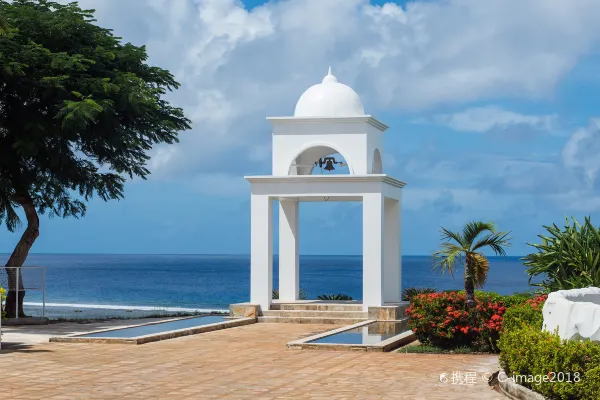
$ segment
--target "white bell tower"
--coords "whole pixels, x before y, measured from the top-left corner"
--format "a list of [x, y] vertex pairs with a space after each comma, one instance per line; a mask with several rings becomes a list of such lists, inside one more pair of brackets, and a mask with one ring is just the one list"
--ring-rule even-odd
[[[279, 301], [297, 302], [299, 293], [299, 268], [298, 233], [299, 201], [359, 201], [363, 203], [363, 309], [400, 302], [401, 284], [400, 215], [401, 194], [404, 183], [384, 174], [382, 169], [383, 133], [389, 127], [366, 113], [359, 96], [352, 88], [339, 82], [330, 70], [320, 84], [314, 85], [305, 91], [296, 104], [294, 116], [267, 118], [273, 126], [272, 147], [272, 175], [245, 177], [251, 184], [251, 302], [266, 310], [270, 308], [272, 293], [273, 226], [272, 215], [273, 201], [279, 201]], [[335, 168], [341, 161], [325, 157], [340, 154], [348, 168], [348, 174], [312, 174], [315, 167]]]

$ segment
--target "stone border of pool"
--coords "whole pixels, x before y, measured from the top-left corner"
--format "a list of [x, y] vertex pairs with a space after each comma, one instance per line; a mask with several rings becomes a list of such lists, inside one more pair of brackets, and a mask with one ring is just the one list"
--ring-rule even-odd
[[106, 332], [135, 327], [151, 325], [178, 320], [180, 320], [200, 317], [198, 316], [171, 319], [164, 321], [157, 321], [149, 323], [121, 327], [117, 328], [100, 330], [73, 335], [57, 337], [53, 337], [49, 339], [50, 342], [67, 343], [99, 343], [122, 344], [142, 344], [197, 334], [252, 324], [257, 322], [256, 318], [237, 318], [226, 321], [193, 327], [157, 333], [130, 338], [123, 338], [81, 337], [84, 335]]
[[395, 322], [391, 321], [366, 320], [358, 323], [346, 326], [287, 343], [287, 348], [297, 350], [307, 349], [308, 350], [325, 350], [348, 351], [388, 352], [414, 341], [416, 337], [413, 332], [409, 330], [387, 339], [377, 344], [342, 344], [320, 343], [308, 343], [308, 342], [367, 325], [376, 322]]

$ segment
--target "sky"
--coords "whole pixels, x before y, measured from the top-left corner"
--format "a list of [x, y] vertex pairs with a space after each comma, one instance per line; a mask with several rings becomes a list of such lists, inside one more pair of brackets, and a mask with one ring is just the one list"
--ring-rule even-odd
[[[440, 245], [439, 227], [457, 230], [470, 220], [494, 221], [500, 230], [512, 232], [510, 255], [527, 255], [547, 224], [564, 224], [567, 215], [581, 220], [587, 215], [600, 225], [600, 109], [600, 2], [596, 0], [462, 0], [395, 2], [359, 0], [281, 0], [276, 2], [223, 0], [82, 0], [83, 8], [95, 8], [98, 24], [111, 29], [126, 42], [147, 46], [150, 63], [170, 70], [183, 86], [167, 98], [186, 112], [194, 128], [181, 134], [179, 145], [155, 147], [148, 167], [153, 172], [148, 181], [134, 180], [126, 184], [125, 199], [117, 202], [92, 201], [83, 219], [41, 219], [41, 234], [31, 251], [39, 253], [177, 253], [247, 254], [250, 248], [249, 185], [242, 176], [271, 173], [271, 129], [265, 117], [292, 115], [298, 97], [310, 86], [321, 81], [330, 65], [339, 81], [353, 87], [361, 97], [367, 113], [388, 124], [383, 155], [384, 172], [407, 183], [403, 193], [402, 226], [402, 250], [405, 255], [428, 255]], [[300, 254], [362, 254], [362, 208], [360, 203], [322, 203], [300, 205]], [[12, 234], [0, 228], [0, 252], [11, 252], [21, 232]]]

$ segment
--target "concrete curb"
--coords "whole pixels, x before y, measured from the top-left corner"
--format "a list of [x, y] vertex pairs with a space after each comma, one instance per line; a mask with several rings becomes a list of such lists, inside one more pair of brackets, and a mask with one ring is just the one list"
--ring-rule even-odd
[[499, 380], [498, 381], [499, 391], [511, 399], [516, 400], [548, 400], [544, 396], [516, 383], [511, 379], [507, 375], [502, 369], [498, 376]]
[[7, 318], [2, 321], [2, 325], [7, 326], [17, 326], [38, 325], [48, 325], [48, 318], [44, 317], [22, 317], [20, 318]]
[[[69, 343], [99, 343], [122, 344], [134, 344], [138, 345], [148, 343], [197, 334], [210, 332], [219, 330], [247, 325], [256, 323], [256, 318], [240, 318], [223, 322], [219, 322], [190, 328], [186, 328], [130, 338], [117, 338], [87, 337], [81, 337], [94, 332], [68, 336], [56, 337], [51, 337], [48, 342]], [[126, 327], [99, 331], [95, 333], [106, 332], [116, 330], [127, 329]], [[148, 325], [153, 325], [160, 322], [156, 322]], [[136, 325], [140, 327], [145, 325]]]

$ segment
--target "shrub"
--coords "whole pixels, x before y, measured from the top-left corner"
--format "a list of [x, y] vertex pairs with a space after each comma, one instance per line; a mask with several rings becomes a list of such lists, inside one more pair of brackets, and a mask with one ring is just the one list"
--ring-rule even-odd
[[[531, 389], [551, 399], [566, 399], [597, 400], [600, 387], [600, 343], [588, 341], [563, 340], [556, 334], [542, 331], [543, 320], [542, 309], [544, 304], [547, 299], [547, 295], [539, 295], [534, 298], [529, 299], [524, 303], [510, 307], [505, 314], [502, 333], [498, 345], [500, 352], [500, 364], [509, 376], [515, 375], [536, 376], [555, 376], [554, 382], [543, 382], [537, 383], [524, 380], [517, 380], [518, 383]], [[560, 372], [566, 377], [570, 377], [573, 382], [565, 382], [554, 375]]]
[[528, 244], [538, 251], [523, 258], [524, 265], [528, 267], [527, 272], [530, 277], [530, 282], [535, 277], [542, 276], [546, 278], [540, 283], [536, 283], [532, 285], [542, 287], [549, 291], [579, 288], [594, 286], [600, 286], [600, 230], [592, 225], [589, 217], [586, 217], [583, 225], [579, 224], [573, 217], [573, 225], [567, 219], [563, 231], [556, 225], [543, 227], [548, 231], [548, 236], [538, 235], [542, 239], [542, 244]]
[[322, 300], [352, 300], [352, 297], [349, 296], [345, 294], [340, 293], [338, 294], [333, 294], [329, 295], [325, 294], [321, 295], [318, 296], [317, 299]]
[[416, 295], [420, 294], [424, 294], [435, 293], [437, 290], [434, 288], [422, 287], [424, 288], [412, 287], [406, 287], [402, 292], [402, 296], [401, 296], [403, 301], [411, 301], [412, 298]]
[[[500, 364], [509, 376], [519, 375], [532, 376], [545, 376], [554, 377], [554, 382], [528, 382], [524, 380], [516, 380], [516, 382], [533, 390], [551, 399], [569, 400], [573, 399], [584, 400], [597, 400], [600, 392], [600, 343], [591, 341], [561, 340], [557, 334], [541, 331], [538, 327], [525, 324], [515, 329], [505, 329], [498, 343], [500, 350]], [[564, 379], [560, 379], [558, 373], [562, 373]], [[570, 376], [571, 382], [566, 382]]]
[[[523, 303], [529, 299], [533, 298], [536, 294], [531, 292], [516, 293], [509, 295], [502, 295], [498, 293], [479, 290], [476, 290], [475, 293], [476, 298], [482, 301], [495, 303], [496, 302], [502, 302], [504, 306], [508, 308], [514, 305]], [[465, 290], [446, 290], [442, 293], [450, 293], [465, 294]]]
[[476, 296], [476, 310], [474, 314], [467, 311], [466, 293], [447, 292], [438, 293], [422, 294], [414, 296], [410, 306], [406, 312], [409, 317], [409, 325], [421, 343], [429, 344], [445, 348], [472, 347], [482, 351], [497, 351], [496, 342], [502, 327], [503, 315], [506, 309], [502, 301], [491, 302], [486, 296]]
[[483, 301], [494, 302], [502, 302], [507, 309], [515, 305], [521, 304], [534, 297], [536, 294], [529, 292], [519, 293], [515, 293], [511, 295], [501, 295], [497, 293], [493, 292], [476, 292], [476, 297]]
[[527, 300], [523, 303], [514, 305], [508, 308], [504, 316], [503, 329], [505, 331], [510, 331], [518, 329], [526, 325], [531, 326], [539, 330], [542, 330], [543, 320], [542, 309], [548, 295], [543, 294]]

